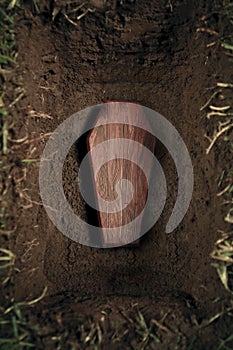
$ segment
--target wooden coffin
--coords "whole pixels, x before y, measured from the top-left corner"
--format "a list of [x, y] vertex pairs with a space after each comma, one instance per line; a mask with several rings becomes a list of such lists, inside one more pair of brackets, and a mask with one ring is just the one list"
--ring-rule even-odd
[[[121, 232], [120, 227], [130, 222], [141, 213], [146, 203], [148, 187], [147, 180], [142, 169], [137, 164], [137, 162], [133, 162], [128, 159], [117, 158], [118, 148], [127, 147], [126, 144], [120, 143], [117, 147], [111, 146], [104, 151], [97, 155], [104, 164], [96, 176], [93, 173], [94, 191], [107, 201], [112, 201], [117, 198], [116, 187], [117, 182], [121, 179], [127, 179], [132, 183], [134, 190], [134, 194], [132, 199], [128, 205], [122, 210], [115, 213], [109, 212], [98, 211], [98, 218], [100, 227], [112, 228], [119, 227], [119, 231], [116, 238], [108, 233], [103, 233], [103, 246], [107, 246], [114, 241], [116, 245], [120, 245], [123, 240], [121, 236]], [[94, 127], [90, 132], [87, 139], [87, 146], [89, 151], [93, 149], [99, 144], [107, 140], [120, 138], [132, 140], [136, 141], [146, 147], [153, 153], [155, 149], [155, 138], [149, 131], [150, 127], [142, 108], [139, 104], [131, 103], [123, 103], [119, 101], [110, 101], [104, 104], [97, 117]], [[142, 159], [146, 157], [143, 146], [137, 157]], [[139, 121], [146, 130], [132, 125], [135, 121]], [[145, 159], [144, 166], [151, 168], [151, 159]], [[105, 162], [106, 154], [116, 156], [112, 160]], [[130, 242], [134, 241], [133, 231], [128, 233]], [[90, 161], [91, 169], [94, 160], [90, 154]], [[98, 199], [96, 199], [97, 208], [99, 208], [98, 203]], [[100, 123], [109, 123], [102, 126]], [[114, 123], [119, 120], [119, 123]]]

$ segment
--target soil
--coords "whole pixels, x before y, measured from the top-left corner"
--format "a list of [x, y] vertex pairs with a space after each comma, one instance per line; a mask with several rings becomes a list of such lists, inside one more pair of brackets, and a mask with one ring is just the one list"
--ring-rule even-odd
[[[26, 93], [13, 110], [15, 124], [12, 130], [12, 138], [19, 139], [27, 135], [30, 142], [12, 143], [15, 152], [10, 155], [15, 166], [12, 171], [18, 208], [14, 213], [14, 222], [18, 224], [12, 247], [17, 256], [17, 273], [14, 280], [16, 300], [29, 300], [41, 294], [44, 286], [48, 286], [47, 297], [33, 309], [33, 318], [46, 329], [37, 344], [38, 349], [55, 349], [59, 340], [52, 340], [49, 332], [51, 328], [56, 336], [62, 335], [62, 349], [70, 349], [73, 342], [81, 337], [77, 331], [77, 322], [101, 322], [105, 336], [102, 349], [141, 349], [129, 320], [129, 331], [117, 342], [110, 341], [113, 324], [118, 324], [122, 335], [127, 327], [125, 323], [140, 310], [146, 319], [164, 320], [163, 326], [173, 331], [160, 335], [160, 345], [149, 340], [148, 349], [214, 349], [220, 337], [228, 336], [232, 328], [227, 316], [200, 330], [197, 325], [222, 310], [225, 301], [213, 303], [216, 298], [224, 296], [224, 290], [211, 263], [210, 253], [218, 236], [218, 228], [225, 228], [223, 207], [216, 195], [218, 191], [218, 178], [230, 157], [224, 154], [224, 143], [217, 146], [207, 157], [206, 152], [208, 141], [204, 138], [208, 125], [209, 133], [213, 132], [213, 125], [207, 123], [205, 115], [199, 108], [207, 101], [218, 78], [229, 81], [232, 69], [228, 58], [222, 52], [218, 45], [207, 47], [214, 39], [211, 34], [198, 32], [197, 28], [204, 26], [201, 19], [219, 9], [221, 1], [188, 1], [146, 0], [102, 6], [101, 2], [94, 13], [89, 13], [74, 25], [67, 20], [63, 14], [66, 9], [63, 2], [41, 2], [39, 15], [26, 3], [16, 22], [19, 67], [18, 73]], [[101, 103], [107, 100], [121, 100], [136, 101], [162, 114], [177, 128], [187, 146], [193, 163], [195, 180], [193, 196], [188, 212], [179, 227], [172, 234], [166, 234], [164, 230], [177, 197], [177, 175], [173, 161], [163, 145], [157, 145], [156, 154], [166, 174], [168, 199], [161, 218], [136, 246], [113, 249], [97, 249], [79, 245], [61, 234], [50, 221], [41, 203], [38, 186], [38, 163], [24, 164], [21, 160], [30, 158], [40, 159], [47, 137], [60, 123], [74, 113], [89, 106]], [[79, 190], [77, 178], [78, 164], [74, 146], [70, 151], [63, 169], [63, 181], [66, 197], [76, 213], [86, 220], [87, 212]], [[211, 17], [206, 23], [218, 31], [224, 26], [217, 15]], [[25, 182], [16, 182], [27, 172]], [[101, 316], [106, 318], [102, 323]]]

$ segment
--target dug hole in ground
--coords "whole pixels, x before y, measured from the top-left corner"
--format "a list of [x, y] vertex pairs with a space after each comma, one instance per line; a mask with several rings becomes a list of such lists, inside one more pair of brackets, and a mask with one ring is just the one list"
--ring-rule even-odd
[[[40, 325], [42, 331], [35, 337], [36, 349], [119, 349], [217, 349], [220, 339], [227, 337], [232, 329], [232, 322], [228, 316], [219, 317], [216, 322], [202, 323], [223, 310], [225, 292], [215, 270], [211, 265], [210, 254], [218, 237], [218, 228], [225, 228], [223, 208], [218, 198], [218, 177], [231, 159], [229, 155], [219, 154], [215, 149], [207, 155], [208, 140], [204, 137], [208, 123], [205, 114], [199, 110], [205, 104], [218, 78], [232, 78], [232, 65], [227, 57], [214, 46], [207, 46], [216, 39], [212, 34], [198, 29], [205, 27], [204, 16], [210, 16], [210, 25], [217, 29], [223, 26], [217, 15], [211, 15], [221, 7], [221, 1], [177, 1], [158, 0], [154, 1], [117, 2], [113, 4], [90, 4], [91, 11], [77, 21], [66, 1], [51, 2], [41, 1], [39, 13], [35, 13], [31, 4], [25, 4], [23, 9], [17, 15], [15, 22], [19, 66], [16, 71], [26, 93], [12, 112], [15, 121], [14, 138], [21, 139], [26, 135], [35, 142], [24, 143], [11, 154], [12, 162], [16, 162], [13, 176], [20, 178], [26, 170], [27, 175], [16, 191], [18, 208], [14, 207], [13, 216], [18, 228], [10, 245], [17, 256], [16, 265], [18, 271], [14, 278], [14, 300], [30, 300], [40, 295], [44, 287], [48, 286], [47, 295], [26, 314], [30, 321]], [[191, 204], [183, 221], [172, 234], [165, 234], [165, 227], [177, 197], [177, 175], [173, 160], [163, 145], [158, 144], [156, 154], [166, 175], [168, 196], [163, 214], [155, 225], [143, 238], [138, 246], [103, 250], [80, 245], [61, 234], [49, 219], [41, 204], [38, 185], [39, 167], [36, 162], [22, 167], [21, 160], [27, 158], [40, 159], [49, 134], [63, 121], [74, 113], [87, 107], [107, 101], [124, 99], [137, 102], [162, 114], [177, 128], [188, 148], [194, 168], [194, 189]], [[65, 195], [74, 210], [84, 220], [87, 211], [78, 187], [77, 174], [79, 169], [74, 146], [68, 154], [63, 170], [63, 182]], [[220, 296], [220, 302], [214, 302]]]

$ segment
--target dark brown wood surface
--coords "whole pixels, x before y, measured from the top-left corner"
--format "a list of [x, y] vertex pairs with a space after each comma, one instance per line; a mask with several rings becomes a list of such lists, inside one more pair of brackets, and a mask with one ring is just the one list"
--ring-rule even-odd
[[[148, 187], [147, 180], [142, 169], [135, 163], [127, 159], [116, 158], [105, 163], [106, 157], [105, 151], [97, 155], [104, 164], [96, 176], [94, 182], [94, 191], [107, 201], [113, 201], [117, 198], [116, 187], [117, 182], [121, 179], [127, 179], [132, 183], [134, 191], [133, 197], [129, 204], [122, 210], [115, 213], [98, 211], [99, 225], [102, 227], [112, 228], [119, 227], [119, 235], [112, 237], [111, 234], [103, 234], [103, 244], [108, 246], [108, 242], [116, 240], [120, 244], [122, 240], [120, 227], [134, 220], [143, 210], [146, 202]], [[87, 142], [89, 151], [99, 144], [107, 140], [119, 138], [134, 140], [146, 147], [154, 154], [155, 144], [155, 138], [146, 130], [125, 123], [132, 123], [135, 121], [141, 121], [143, 126], [148, 130], [150, 130], [149, 124], [145, 117], [141, 106], [130, 103], [124, 104], [113, 102], [109, 102], [104, 105], [97, 118], [95, 126], [89, 134]], [[139, 164], [139, 159], [143, 159], [143, 167], [151, 168], [151, 159], [145, 151], [145, 147], [141, 147], [140, 152], [136, 155]], [[117, 154], [117, 150], [112, 146], [105, 150], [111, 155]], [[121, 118], [121, 123], [117, 124], [111, 123], [111, 120], [118, 120], [119, 114]], [[109, 124], [98, 126], [98, 124], [107, 120]], [[133, 232], [128, 232], [129, 237], [133, 242]], [[126, 147], [124, 143], [117, 146], [120, 147]], [[90, 157], [90, 163], [93, 164], [94, 160]]]

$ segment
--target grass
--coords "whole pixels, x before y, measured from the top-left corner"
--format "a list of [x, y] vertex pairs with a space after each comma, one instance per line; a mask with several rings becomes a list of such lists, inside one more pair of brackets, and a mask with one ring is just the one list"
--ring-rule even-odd
[[0, 189], [1, 211], [1, 233], [5, 233], [5, 219], [7, 215], [7, 169], [7, 158], [6, 158], [8, 151], [8, 137], [9, 111], [5, 104], [5, 100], [7, 97], [7, 95], [11, 73], [14, 68], [16, 61], [16, 57], [17, 53], [15, 40], [14, 29], [14, 19], [13, 12], [8, 10], [9, 1], [3, 1], [0, 5], [0, 148], [2, 157], [0, 167], [1, 180]]
[[[232, 101], [227, 97], [232, 96], [233, 90], [233, 83], [229, 81], [223, 82], [218, 80], [212, 94], [206, 103], [201, 107], [200, 111], [205, 111], [207, 120], [215, 124], [215, 129], [211, 137], [206, 135], [205, 136], [209, 141], [210, 143], [206, 150], [207, 156], [210, 152], [214, 152], [214, 148], [220, 140], [221, 143], [225, 141], [228, 146], [229, 155], [232, 156], [233, 150], [233, 142], [231, 137], [231, 133], [233, 129], [233, 108]], [[220, 236], [211, 255], [215, 261], [214, 266], [217, 270], [219, 276], [225, 288], [231, 293], [233, 293], [229, 286], [229, 281], [232, 280], [233, 258], [233, 232], [226, 232], [219, 230]], [[219, 176], [218, 183], [219, 193], [216, 195], [221, 199], [222, 203], [226, 209], [224, 220], [229, 226], [230, 231], [233, 223], [233, 173], [230, 169], [230, 164], [226, 164], [226, 169], [223, 170]], [[231, 29], [233, 29], [233, 3], [229, 0], [225, 0], [219, 14], [221, 16]], [[230, 63], [232, 62], [233, 44], [233, 34], [223, 34], [221, 38], [219, 38], [221, 48], [223, 49], [223, 53], [229, 56]], [[221, 147], [218, 147], [218, 152], [221, 152]], [[215, 117], [218, 121], [214, 123]], [[222, 101], [226, 101], [223, 106]], [[218, 105], [221, 100], [221, 106]]]
[[[216, 243], [211, 256], [215, 261], [213, 265], [216, 269], [222, 283], [227, 291], [233, 296], [233, 231], [227, 233], [220, 230], [220, 237]], [[229, 224], [230, 229], [233, 223], [233, 170], [223, 170], [219, 176], [218, 185], [219, 190], [218, 197], [222, 198], [222, 203], [226, 209], [226, 213], [224, 217], [224, 221]], [[231, 139], [227, 134], [233, 130], [233, 113], [222, 113], [220, 117], [226, 118], [219, 122], [217, 128], [214, 132], [212, 139], [208, 137], [210, 144], [205, 154], [209, 154], [216, 142], [221, 138], [226, 142], [227, 142], [229, 154], [232, 154], [233, 148], [233, 143]], [[233, 89], [233, 84], [218, 82], [216, 88], [217, 89], [221, 88], [226, 89]], [[218, 94], [223, 94], [225, 92], [217, 90], [214, 98], [216, 99]], [[211, 109], [210, 100], [208, 105], [205, 108]], [[233, 106], [229, 106], [228, 109], [232, 110]], [[207, 117], [209, 120], [209, 113], [207, 113]], [[226, 169], [230, 166], [226, 164]]]
[[152, 341], [155, 343], [160, 343], [160, 340], [156, 334], [154, 329], [154, 327], [155, 329], [153, 320], [151, 320], [148, 326], [147, 322], [146, 322], [144, 317], [140, 311], [138, 311], [138, 315], [136, 317], [135, 327], [136, 333], [140, 336], [141, 340], [141, 349], [144, 350], [149, 342]]
[[[11, 0], [8, 5], [7, 8], [9, 10], [11, 10], [18, 6], [20, 7], [22, 5], [22, 1], [18, 0]], [[36, 0], [31, 0], [31, 2], [34, 7], [34, 8], [38, 14], [40, 12], [38, 4], [38, 1]]]
[[7, 153], [7, 121], [8, 111], [6, 107], [4, 102], [7, 89], [7, 85], [9, 78], [10, 73], [12, 68], [16, 62], [15, 60], [16, 54], [16, 48], [14, 32], [14, 21], [13, 14], [7, 11], [8, 2], [6, 1], [0, 5], [0, 53], [0, 108], [0, 142], [3, 153], [5, 156]]
[[[36, 326], [31, 324], [25, 317], [23, 309], [31, 307], [42, 299], [46, 292], [46, 288], [40, 297], [31, 301], [15, 302], [12, 297], [11, 286], [13, 282], [15, 269], [14, 265], [16, 257], [8, 246], [12, 231], [6, 229], [6, 225], [8, 206], [8, 179], [7, 175], [8, 167], [7, 159], [8, 151], [8, 130], [11, 107], [18, 103], [22, 95], [22, 90], [16, 87], [14, 92], [17, 96], [13, 102], [7, 106], [5, 102], [7, 99], [8, 90], [11, 85], [11, 75], [16, 63], [17, 51], [14, 32], [14, 18], [15, 8], [19, 3], [14, 0], [12, 1], [3, 1], [0, 5], [0, 98], [0, 148], [2, 157], [1, 164], [1, 180], [0, 197], [1, 201], [0, 232], [0, 273], [1, 279], [0, 288], [2, 291], [0, 313], [0, 349], [5, 350], [18, 350], [35, 348], [34, 337]], [[24, 163], [28, 165], [37, 160], [32, 159], [25, 159]], [[35, 8], [37, 8], [36, 2], [34, 1]]]
[[31, 324], [24, 316], [22, 311], [23, 307], [28, 307], [33, 305], [40, 301], [46, 294], [47, 288], [45, 288], [41, 296], [35, 299], [28, 302], [21, 302], [17, 303], [12, 300], [10, 304], [6, 309], [0, 308], [0, 332], [3, 336], [0, 337], [0, 348], [3, 350], [15, 350], [13, 349], [22, 350], [26, 350], [31, 348], [35, 348], [34, 340], [34, 335], [38, 330], [38, 326]]
[[233, 334], [231, 335], [225, 339], [221, 340], [220, 339], [220, 344], [218, 348], [216, 349], [219, 350], [232, 350], [232, 347], [228, 347], [228, 343], [233, 341]]
[[[232, 156], [233, 148], [233, 142], [229, 136], [233, 129], [233, 106], [231, 106], [230, 102], [223, 106], [216, 106], [220, 100], [225, 100], [225, 90], [233, 90], [233, 83], [228, 83], [218, 82], [216, 85], [215, 90], [205, 105], [200, 109], [201, 111], [206, 110], [206, 115], [207, 119], [211, 119], [213, 117], [221, 118], [211, 137], [205, 135], [210, 143], [206, 150], [207, 155], [211, 152], [215, 145], [220, 139], [226, 142], [228, 146], [228, 151]], [[215, 247], [211, 255], [215, 262], [213, 265], [216, 269], [222, 283], [227, 291], [231, 293], [233, 298], [233, 232], [227, 233], [220, 231], [221, 236], [219, 240], [216, 242]], [[226, 209], [226, 213], [223, 220], [231, 226], [233, 223], [233, 170], [223, 170], [219, 176], [218, 185], [219, 191], [217, 195], [218, 197], [222, 198], [222, 203]], [[229, 47], [224, 44], [224, 48], [229, 49]], [[226, 167], [229, 168], [229, 167], [226, 163]]]
[[[229, 225], [229, 233], [219, 229], [219, 237], [211, 254], [213, 261], [213, 266], [216, 270], [222, 284], [229, 294], [230, 302], [230, 307], [228, 307], [215, 317], [226, 315], [232, 316], [233, 294], [233, 232], [232, 228], [233, 220], [233, 171], [230, 164], [226, 163], [225, 169], [221, 173], [218, 180], [218, 187], [219, 191], [217, 195], [221, 201], [225, 212], [223, 220]], [[211, 137], [205, 135], [210, 143], [206, 150], [207, 155], [215, 150], [213, 149], [219, 141], [228, 146], [228, 150], [224, 147], [224, 157], [227, 153], [232, 160], [233, 146], [232, 136], [233, 124], [233, 107], [232, 103], [233, 83], [229, 81], [224, 82], [218, 81], [213, 93], [205, 105], [201, 108], [201, 112], [205, 110], [207, 119], [212, 121], [212, 118], [221, 118], [215, 125], [215, 129]], [[233, 54], [233, 36], [231, 30], [231, 34], [224, 35], [219, 39], [221, 43], [220, 46], [224, 54], [229, 56], [229, 62], [233, 62], [232, 58]], [[230, 0], [225, 0], [220, 14], [222, 14], [224, 19], [227, 23], [229, 28], [233, 29], [233, 4]], [[228, 350], [232, 349], [233, 334], [230, 335], [224, 339], [220, 339], [217, 350], [223, 349]], [[219, 102], [224, 100], [228, 102], [224, 102], [224, 106]]]
[[52, 17], [53, 21], [55, 20], [58, 14], [62, 14], [68, 22], [74, 26], [77, 26], [77, 22], [79, 21], [88, 14], [90, 13], [94, 13], [96, 9], [88, 6], [88, 2], [84, 2], [78, 5], [75, 1], [73, 3], [71, 2], [59, 7], [55, 5], [52, 12]]
[[227, 291], [231, 293], [233, 299], [233, 232], [228, 233], [222, 232], [221, 233], [221, 238], [216, 242], [215, 247], [211, 255], [215, 262], [213, 265], [216, 269], [222, 283]]
[[[24, 317], [22, 309], [26, 307], [31, 307], [35, 304], [39, 302], [46, 295], [47, 288], [45, 288], [40, 296], [34, 300], [15, 303], [14, 299], [8, 296], [9, 301], [5, 300], [3, 304], [6, 306], [0, 306], [0, 348], [3, 350], [15, 350], [13, 349], [22, 350], [26, 350], [35, 347], [34, 340], [34, 333], [38, 330], [38, 326], [33, 325]], [[12, 281], [15, 259], [15, 254], [8, 249], [0, 248], [0, 270], [2, 274], [3, 278], [0, 285], [9, 285]]]

